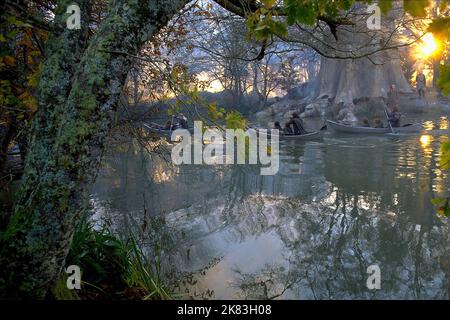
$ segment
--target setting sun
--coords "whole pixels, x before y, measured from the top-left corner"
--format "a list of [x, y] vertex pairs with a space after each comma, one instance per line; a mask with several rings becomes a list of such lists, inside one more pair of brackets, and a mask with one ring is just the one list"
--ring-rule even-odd
[[427, 58], [431, 56], [437, 51], [439, 47], [438, 43], [435, 39], [431, 33], [427, 33], [419, 42], [416, 50], [416, 54], [417, 58], [422, 59], [423, 59]]

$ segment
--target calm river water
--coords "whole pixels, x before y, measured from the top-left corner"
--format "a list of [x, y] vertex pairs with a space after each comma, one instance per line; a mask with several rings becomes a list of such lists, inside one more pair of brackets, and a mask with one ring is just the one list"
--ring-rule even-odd
[[[448, 135], [449, 120], [445, 117], [428, 116], [424, 133], [398, 136], [349, 136], [328, 132], [322, 142], [282, 142], [280, 146], [280, 172], [274, 176], [259, 176], [259, 169], [251, 166], [190, 166], [172, 167], [158, 156], [150, 156], [135, 143], [121, 145], [108, 155], [93, 191], [92, 200], [97, 212], [121, 232], [130, 230], [158, 255], [170, 277], [184, 279], [179, 289], [184, 297], [235, 298], [339, 299], [448, 299], [450, 295], [450, 221], [439, 216], [430, 201], [434, 197], [450, 195], [450, 172], [439, 169], [439, 145]], [[366, 285], [367, 267], [376, 263], [381, 269], [381, 290], [369, 290]]]

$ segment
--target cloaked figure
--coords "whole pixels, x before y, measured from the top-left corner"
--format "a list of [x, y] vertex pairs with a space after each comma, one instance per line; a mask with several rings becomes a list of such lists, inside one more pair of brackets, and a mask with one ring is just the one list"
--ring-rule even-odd
[[299, 113], [294, 112], [291, 118], [287, 124], [290, 126], [292, 125], [294, 134], [297, 135], [306, 134], [307, 132], [304, 128], [303, 123], [298, 114]]
[[274, 129], [279, 130], [281, 132], [283, 132], [283, 127], [282, 129], [281, 125], [279, 121], [276, 121], [274, 124]]
[[425, 98], [426, 80], [426, 78], [422, 71], [421, 71], [417, 74], [416, 79], [416, 88], [420, 98]]
[[177, 128], [188, 129], [190, 129], [189, 128], [188, 124], [187, 119], [184, 115], [184, 114], [180, 112], [175, 118], [176, 118], [177, 122]]
[[286, 123], [285, 126], [284, 130], [283, 128], [283, 133], [286, 135], [293, 135], [294, 133], [289, 123]]
[[399, 112], [397, 107], [393, 107], [388, 115], [388, 120], [392, 127], [400, 127], [400, 123], [401, 113]]

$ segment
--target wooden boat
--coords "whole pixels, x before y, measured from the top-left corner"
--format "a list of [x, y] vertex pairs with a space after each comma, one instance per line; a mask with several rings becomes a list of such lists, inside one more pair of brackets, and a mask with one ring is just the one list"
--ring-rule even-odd
[[[283, 134], [277, 136], [281, 140], [314, 140], [323, 139], [325, 133], [327, 128], [325, 125], [321, 130], [316, 131], [300, 135], [294, 135], [296, 134], [289, 135], [287, 135]], [[271, 136], [270, 131], [267, 131], [268, 137], [270, 138]]]
[[416, 123], [414, 124], [408, 124], [401, 126], [403, 127], [393, 128], [393, 129], [395, 133], [414, 133], [422, 131], [423, 128], [421, 123]]
[[323, 139], [326, 129], [322, 130], [321, 130], [304, 134], [300, 135], [283, 135], [279, 136], [279, 139], [282, 140], [314, 140]]
[[[336, 131], [341, 132], [349, 133], [364, 134], [382, 134], [391, 133], [391, 129], [389, 127], [383, 128], [364, 127], [352, 126], [340, 123], [335, 122], [327, 119], [327, 124]], [[395, 134], [396, 133], [418, 132], [422, 129], [422, 125], [419, 123], [414, 124], [407, 124], [401, 127], [393, 128]]]
[[[143, 126], [149, 131], [156, 134], [170, 138], [174, 130], [170, 130], [164, 129], [161, 125], [154, 123], [149, 123], [151, 124], [145, 123], [143, 123]], [[193, 133], [193, 130], [189, 130], [189, 132]]]

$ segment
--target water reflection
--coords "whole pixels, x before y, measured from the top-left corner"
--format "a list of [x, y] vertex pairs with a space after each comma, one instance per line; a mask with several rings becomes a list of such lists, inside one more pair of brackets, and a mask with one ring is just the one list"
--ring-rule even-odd
[[430, 147], [429, 146], [432, 141], [432, 136], [428, 135], [422, 135], [420, 138], [420, 142], [423, 149], [427, 149], [429, 151], [427, 152], [433, 151], [426, 147]]
[[[172, 167], [157, 158], [150, 159], [147, 153], [138, 151], [133, 144], [109, 157], [95, 188], [94, 199], [119, 229], [133, 228], [147, 238], [162, 244], [167, 269], [177, 273], [208, 268], [185, 286], [193, 296], [211, 289], [213, 298], [278, 298], [323, 299], [416, 298], [423, 299], [450, 298], [450, 229], [448, 221], [437, 216], [429, 199], [449, 194], [449, 175], [439, 169], [439, 144], [446, 137], [430, 132], [426, 135], [416, 135], [372, 137], [355, 137], [328, 135], [324, 142], [283, 143], [280, 148], [280, 172], [274, 176], [259, 176], [259, 168], [248, 166], [188, 166]], [[366, 288], [366, 268], [373, 263], [379, 264], [382, 274], [381, 290], [371, 291]], [[445, 128], [442, 118], [431, 122], [430, 128]], [[142, 229], [146, 217], [158, 222]]]
[[449, 122], [447, 118], [448, 117], [441, 117], [439, 123], [439, 129], [442, 130], [448, 130], [449, 128]]

